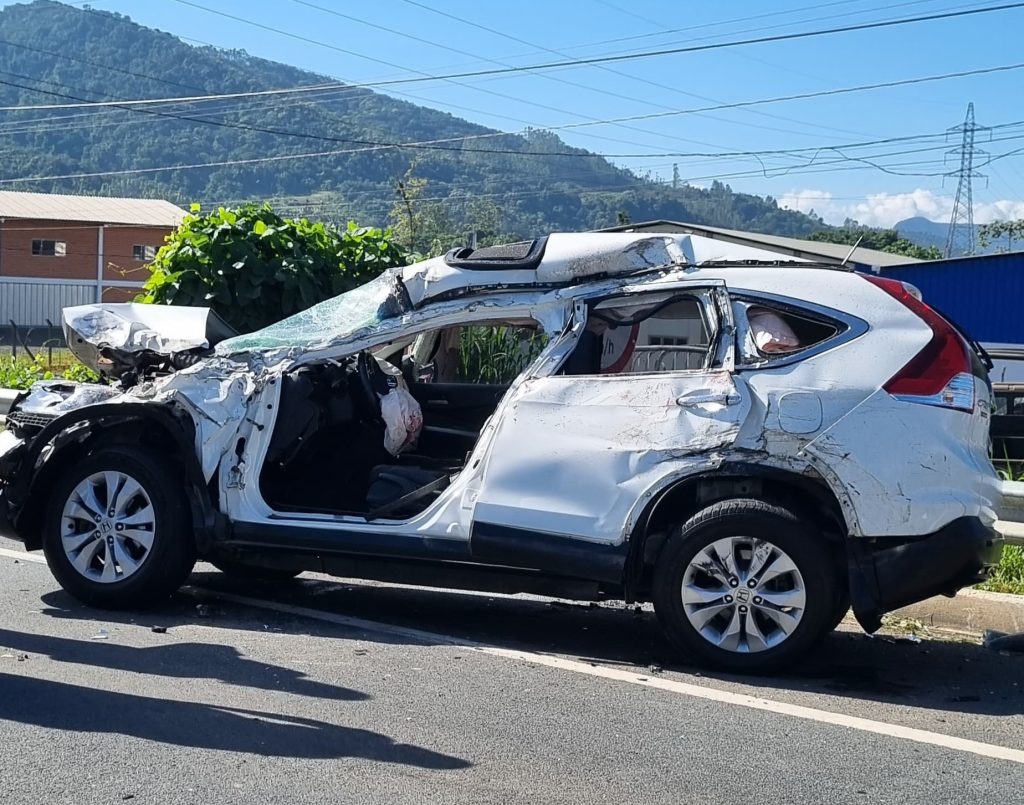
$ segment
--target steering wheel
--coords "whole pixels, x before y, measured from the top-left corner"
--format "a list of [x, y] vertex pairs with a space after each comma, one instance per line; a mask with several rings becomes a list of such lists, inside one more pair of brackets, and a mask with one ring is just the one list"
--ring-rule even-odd
[[386, 375], [370, 352], [364, 350], [358, 354], [356, 365], [362, 389], [371, 421], [379, 424], [383, 424], [380, 395], [386, 394], [390, 387]]

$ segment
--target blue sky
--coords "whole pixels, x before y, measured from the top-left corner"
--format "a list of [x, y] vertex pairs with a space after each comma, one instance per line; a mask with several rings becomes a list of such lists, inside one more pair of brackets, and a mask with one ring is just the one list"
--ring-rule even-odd
[[[886, 3], [880, 0], [684, 3], [661, 0], [521, 0], [515, 4], [461, 0], [378, 0], [372, 3], [318, 0], [92, 0], [92, 7], [125, 13], [138, 22], [196, 41], [247, 52], [354, 82], [454, 72], [725, 41], [996, 5], [997, 1], [967, 3], [938, 0]], [[538, 73], [423, 83], [396, 88], [394, 94], [503, 130], [555, 126], [832, 89], [1024, 62], [1024, 8], [973, 16], [801, 40], [752, 45]], [[962, 121], [968, 101], [974, 101], [978, 123], [993, 125], [1024, 121], [1024, 69], [1002, 73], [702, 114], [683, 114], [622, 124], [605, 124], [558, 131], [568, 143], [604, 153], [715, 152], [827, 147], [891, 137], [939, 133]], [[886, 225], [918, 213], [939, 220], [948, 216], [956, 181], [938, 176], [896, 176], [825, 151], [809, 166], [810, 154], [766, 158], [764, 168], [750, 157], [622, 157], [614, 161], [668, 179], [676, 162], [682, 178], [704, 186], [717, 176], [739, 190], [771, 195], [792, 207], [816, 210], [835, 223], [849, 215], [869, 224]], [[1024, 151], [989, 164], [975, 184], [976, 218], [1024, 217]], [[955, 157], [944, 163], [944, 140], [937, 137], [927, 142], [848, 150], [899, 171], [930, 174], [955, 170]], [[1024, 146], [1024, 126], [997, 129], [981, 146], [996, 156]], [[906, 155], [892, 152], [924, 148], [932, 150]], [[196, 5], [240, 18], [231, 20]]]

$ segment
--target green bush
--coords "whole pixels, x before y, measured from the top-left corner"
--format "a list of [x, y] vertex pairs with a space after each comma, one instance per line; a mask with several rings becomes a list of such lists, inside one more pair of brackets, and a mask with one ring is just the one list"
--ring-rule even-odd
[[152, 263], [152, 273], [138, 302], [210, 307], [240, 332], [252, 332], [364, 283], [388, 268], [406, 264], [406, 253], [393, 239], [390, 230], [357, 227], [353, 222], [343, 231], [322, 223], [282, 218], [267, 204], [250, 204], [234, 210], [222, 208], [203, 216], [197, 204], [179, 228], [171, 235]]
[[25, 359], [6, 358], [0, 358], [0, 388], [25, 390], [37, 381], [53, 379], [59, 377], [78, 382], [97, 382], [99, 379], [95, 372], [84, 365], [79, 363], [72, 364], [61, 372], [56, 372], [38, 363]]
[[65, 369], [62, 373], [62, 377], [67, 380], [85, 383], [95, 383], [100, 381], [99, 375], [91, 369], [83, 364], [76, 362]]
[[0, 358], [0, 388], [17, 389], [26, 389], [39, 380], [54, 378], [53, 373], [46, 370], [41, 366], [30, 361], [10, 358]]

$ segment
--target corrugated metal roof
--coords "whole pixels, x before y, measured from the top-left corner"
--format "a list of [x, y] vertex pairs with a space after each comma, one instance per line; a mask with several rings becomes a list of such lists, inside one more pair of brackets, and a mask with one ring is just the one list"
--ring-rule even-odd
[[[769, 249], [794, 256], [836, 264], [841, 263], [850, 252], [850, 246], [715, 227], [662, 220], [647, 222], [612, 228], [604, 231], [667, 232], [681, 232], [726, 240], [738, 244]], [[913, 258], [865, 248], [857, 247], [848, 262], [864, 268], [914, 264], [922, 262]]]
[[184, 210], [165, 200], [51, 194], [10, 191], [0, 191], [0, 219], [31, 219], [167, 227], [177, 227], [187, 214]]

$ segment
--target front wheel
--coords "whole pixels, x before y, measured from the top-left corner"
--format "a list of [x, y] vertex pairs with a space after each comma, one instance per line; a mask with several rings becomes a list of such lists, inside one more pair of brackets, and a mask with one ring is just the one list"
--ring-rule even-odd
[[685, 653], [726, 671], [763, 672], [785, 668], [825, 633], [832, 624], [836, 608], [835, 565], [819, 531], [786, 508], [755, 499], [733, 499], [714, 503], [690, 517], [667, 543], [657, 561], [653, 581], [653, 596], [656, 614], [672, 642]]
[[44, 518], [43, 547], [50, 568], [62, 588], [88, 605], [115, 609], [144, 607], [166, 598], [181, 586], [194, 566], [196, 552], [187, 503], [181, 491], [181, 483], [158, 452], [128, 445], [100, 449], [65, 469], [53, 487]]

